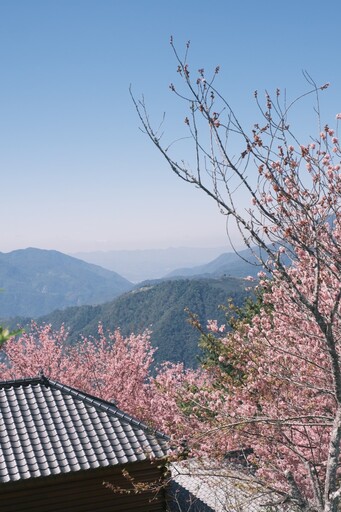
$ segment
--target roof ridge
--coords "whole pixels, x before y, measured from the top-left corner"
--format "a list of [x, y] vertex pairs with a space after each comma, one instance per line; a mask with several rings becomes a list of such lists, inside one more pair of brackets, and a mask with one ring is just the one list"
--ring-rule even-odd
[[2, 388], [6, 388], [14, 386], [18, 386], [28, 384], [26, 385], [35, 383], [37, 384], [42, 383], [42, 380], [40, 376], [36, 377], [26, 377], [15, 379], [0, 381], [0, 389]]
[[68, 394], [83, 401], [83, 402], [111, 415], [115, 416], [125, 421], [129, 424], [143, 430], [147, 433], [153, 434], [165, 440], [170, 440], [169, 436], [151, 427], [119, 409], [114, 403], [105, 400], [77, 389], [61, 383], [42, 374], [38, 380], [41, 383], [48, 384], [52, 387]]

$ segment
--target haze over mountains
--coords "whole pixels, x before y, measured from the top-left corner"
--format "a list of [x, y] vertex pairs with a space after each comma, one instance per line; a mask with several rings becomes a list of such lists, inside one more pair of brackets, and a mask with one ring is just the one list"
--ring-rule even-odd
[[75, 257], [90, 263], [95, 264], [116, 272], [133, 282], [136, 283], [149, 279], [155, 279], [162, 278], [167, 274], [178, 268], [198, 266], [207, 263], [226, 251], [226, 247], [204, 248], [179, 247], [175, 248], [142, 250], [102, 251], [86, 252], [79, 252], [71, 255]]

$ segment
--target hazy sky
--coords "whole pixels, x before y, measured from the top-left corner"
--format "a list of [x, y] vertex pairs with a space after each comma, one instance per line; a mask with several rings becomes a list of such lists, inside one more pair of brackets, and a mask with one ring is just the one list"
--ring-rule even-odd
[[[226, 240], [224, 219], [210, 200], [175, 177], [142, 132], [128, 92], [130, 83], [136, 95], [144, 94], [153, 119], [158, 123], [166, 111], [166, 125], [173, 136], [184, 129], [184, 115], [168, 85], [177, 79], [176, 64], [169, 43], [171, 33], [179, 50], [191, 39], [190, 60], [195, 68], [221, 66], [220, 85], [247, 127], [253, 124], [253, 91], [285, 89], [292, 98], [307, 89], [301, 70], [308, 70], [318, 83], [332, 82], [322, 99], [322, 110], [331, 123], [341, 108], [340, 26], [341, 0], [318, 1], [314, 0], [245, 0], [241, 2], [234, 0], [0, 0], [0, 114], [1, 224], [0, 252], [31, 246], [71, 252], [79, 250], [157, 248], [173, 246], [222, 246]], [[302, 114], [301, 122], [303, 135], [315, 134], [315, 127], [306, 126], [308, 121]]]

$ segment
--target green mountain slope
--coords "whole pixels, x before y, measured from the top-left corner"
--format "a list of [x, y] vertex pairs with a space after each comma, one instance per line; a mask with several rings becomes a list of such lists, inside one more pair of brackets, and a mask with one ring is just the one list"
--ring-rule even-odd
[[248, 293], [245, 289], [245, 281], [233, 278], [218, 278], [220, 279], [177, 280], [167, 281], [155, 284], [151, 283], [131, 291], [106, 304], [95, 306], [85, 306], [77, 308], [69, 308], [64, 311], [57, 311], [38, 320], [51, 324], [57, 329], [63, 322], [70, 330], [70, 339], [74, 342], [80, 339], [81, 334], [88, 335], [96, 335], [99, 321], [103, 323], [105, 329], [113, 330], [119, 327], [123, 334], [135, 333], [150, 329], [152, 333], [152, 344], [158, 348], [156, 355], [156, 362], [168, 360], [175, 362], [184, 362], [186, 366], [192, 367], [196, 365], [198, 353], [198, 344], [199, 334], [188, 322], [188, 315], [184, 310], [188, 308], [199, 317], [200, 321], [205, 324], [208, 319], [215, 319], [224, 324], [224, 313], [218, 306], [227, 303], [228, 298], [232, 298], [237, 304], [241, 304]]
[[66, 255], [56, 251], [50, 251], [30, 248], [6, 253], [0, 253], [0, 287], [3, 291], [0, 295], [0, 318], [6, 318], [19, 315], [24, 316], [37, 317], [48, 313], [56, 309], [75, 305], [103, 303], [131, 289], [133, 285], [128, 280], [113, 272]]

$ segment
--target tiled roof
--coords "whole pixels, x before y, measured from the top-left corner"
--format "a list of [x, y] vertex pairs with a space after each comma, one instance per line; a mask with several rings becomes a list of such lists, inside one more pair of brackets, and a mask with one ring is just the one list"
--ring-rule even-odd
[[36, 477], [40, 477], [141, 461], [151, 458], [162, 458], [167, 452], [167, 436], [151, 430], [148, 426], [126, 414], [110, 403], [79, 391], [45, 377], [0, 382], [0, 482], [7, 482]]
[[[177, 493], [179, 493], [179, 498], [184, 502], [184, 494], [181, 490], [185, 489], [188, 493], [185, 498], [186, 504], [184, 510], [194, 510], [220, 512], [263, 512], [267, 509], [266, 505], [274, 501], [278, 503], [280, 501], [277, 495], [257, 486], [256, 482], [251, 475], [235, 468], [218, 465], [212, 461], [205, 461], [198, 462], [194, 460], [190, 460], [172, 464], [171, 471], [174, 483], [173, 488], [173, 500], [178, 502]], [[281, 506], [277, 506], [276, 510], [280, 512], [285, 510]], [[286, 508], [288, 512], [291, 510]]]

